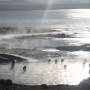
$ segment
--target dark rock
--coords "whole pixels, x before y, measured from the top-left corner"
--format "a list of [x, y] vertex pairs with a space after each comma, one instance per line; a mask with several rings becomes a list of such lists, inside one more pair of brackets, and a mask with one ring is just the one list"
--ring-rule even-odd
[[48, 86], [46, 84], [42, 84], [41, 87], [43, 89], [48, 89]]

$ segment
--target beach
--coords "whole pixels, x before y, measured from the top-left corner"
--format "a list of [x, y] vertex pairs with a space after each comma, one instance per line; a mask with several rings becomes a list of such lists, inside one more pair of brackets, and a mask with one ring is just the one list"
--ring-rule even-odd
[[[67, 56], [61, 57], [63, 56], [57, 57], [50, 56], [44, 59], [47, 59], [45, 60], [38, 60], [40, 59], [30, 58], [29, 56], [28, 60], [26, 57], [26, 60], [22, 61], [20, 60], [18, 63], [18, 58], [16, 59], [13, 58], [12, 60], [15, 60], [15, 64], [11, 61], [6, 62], [6, 64], [3, 60], [3, 63], [0, 64], [0, 79], [9, 79], [13, 81], [14, 83], [26, 85], [42, 85], [40, 84], [55, 85], [61, 84], [70, 85], [77, 85], [84, 79], [90, 78], [88, 77], [90, 76], [89, 69], [90, 71], [89, 63], [90, 63], [88, 59], [87, 58], [87, 62], [84, 58], [79, 57], [77, 58], [73, 58], [72, 60], [72, 58]], [[5, 54], [3, 57], [2, 55], [1, 53], [0, 58], [4, 57], [5, 59]], [[23, 69], [24, 65], [26, 69], [25, 70]], [[17, 57], [19, 57], [18, 55]], [[79, 59], [81, 58], [81, 60]]]
[[[63, 9], [59, 10], [49, 10], [47, 15], [43, 18], [41, 18], [45, 11], [41, 10], [36, 10], [28, 11], [30, 10], [24, 11], [0, 11], [0, 63], [0, 79], [7, 80], [7, 79], [11, 80], [16, 88], [16, 90], [26, 90], [24, 89], [31, 90], [40, 90], [44, 89], [53, 90], [59, 90], [57, 89], [66, 90], [64, 89], [71, 90], [76, 90], [80, 89], [81, 90], [83, 86], [80, 83], [86, 80], [90, 77], [90, 29], [89, 22], [90, 24], [90, 19], [89, 15], [90, 9], [85, 10], [85, 9]], [[85, 87], [89, 87], [89, 80], [85, 86], [84, 90], [86, 90]]]

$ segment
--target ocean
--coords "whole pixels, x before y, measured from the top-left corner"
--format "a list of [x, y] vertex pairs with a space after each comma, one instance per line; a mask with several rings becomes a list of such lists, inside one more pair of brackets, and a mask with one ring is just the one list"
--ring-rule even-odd
[[[42, 84], [54, 85], [61, 84], [67, 84], [74, 85], [78, 84], [84, 79], [88, 78], [90, 75], [89, 76], [90, 50], [90, 9], [62, 9], [58, 10], [34, 10], [28, 11], [30, 10], [24, 11], [0, 11], [0, 53], [7, 54], [23, 56], [27, 59], [28, 57], [28, 61], [19, 63], [16, 62], [15, 68], [12, 70], [10, 69], [11, 65], [11, 63], [5, 64], [0, 64], [0, 78], [8, 79], [8, 78], [13, 80], [13, 82], [21, 84], [35, 85]], [[27, 69], [24, 73], [22, 69], [24, 65], [27, 66]], [[50, 63], [49, 64], [48, 60], [51, 59]], [[62, 64], [62, 59], [64, 59], [63, 63]], [[57, 62], [54, 61], [57, 59]], [[38, 69], [37, 67], [38, 64]]]

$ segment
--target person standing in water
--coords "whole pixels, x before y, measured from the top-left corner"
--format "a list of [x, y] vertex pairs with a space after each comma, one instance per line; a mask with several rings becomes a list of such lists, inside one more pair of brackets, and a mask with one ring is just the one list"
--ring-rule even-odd
[[64, 65], [64, 69], [66, 70], [67, 69], [67, 65]]
[[12, 70], [15, 66], [15, 60], [12, 60], [11, 63], [11, 68]]
[[89, 67], [90, 69], [90, 65], [89, 63]]
[[49, 64], [51, 61], [51, 59], [49, 59], [48, 62]]
[[26, 69], [26, 66], [23, 66], [23, 70], [25, 73]]
[[55, 59], [55, 64], [57, 64], [57, 59]]
[[83, 67], [85, 67], [87, 60], [86, 58], [83, 63]]
[[64, 61], [64, 59], [61, 59], [61, 65]]

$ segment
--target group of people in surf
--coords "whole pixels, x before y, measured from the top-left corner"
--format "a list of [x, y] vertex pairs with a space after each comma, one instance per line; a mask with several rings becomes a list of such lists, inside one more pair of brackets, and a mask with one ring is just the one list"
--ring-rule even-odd
[[[58, 62], [57, 58], [56, 60], [55, 58], [55, 64], [59, 63]], [[62, 57], [61, 61], [61, 65], [64, 61], [64, 60]], [[65, 69], [67, 69], [67, 65], [65, 63], [64, 68]], [[48, 63], [49, 63], [53, 60], [50, 59], [48, 59]]]
[[[11, 69], [14, 69], [15, 65], [15, 60], [12, 60], [11, 65]], [[82, 64], [83, 64], [83, 68], [85, 68], [85, 66], [87, 63], [87, 59], [85, 59]], [[27, 69], [26, 65], [25, 64], [22, 68], [22, 69], [24, 73]], [[48, 63], [51, 63], [53, 61], [50, 59], [48, 59]], [[64, 65], [64, 69], [67, 69], [67, 65], [65, 63]], [[64, 61], [65, 61], [62, 57], [61, 62], [62, 65]], [[55, 58], [55, 64], [59, 63], [58, 62], [57, 58], [56, 60]], [[89, 65], [89, 75], [90, 73], [90, 63]]]
[[[87, 59], [84, 59], [83, 63], [82, 61], [83, 68], [85, 68], [85, 66], [87, 63]], [[51, 63], [53, 61], [50, 59], [48, 59], [48, 63]], [[67, 65], [65, 63], [64, 65], [64, 69], [67, 69]], [[61, 62], [61, 64], [65, 61], [62, 57]], [[59, 63], [58, 62], [57, 58], [56, 60], [55, 58], [55, 64]], [[90, 64], [88, 64], [89, 68], [90, 70]], [[89, 69], [89, 73], [90, 75], [90, 71]]]
[[[15, 65], [15, 60], [12, 60], [11, 65], [11, 69], [14, 69]], [[25, 72], [27, 67], [24, 65], [22, 69], [23, 69], [23, 72]]]
[[[58, 62], [57, 58], [56, 60], [55, 58], [55, 64], [59, 63]], [[49, 63], [53, 60], [50, 59], [48, 59], [48, 63]], [[61, 59], [61, 63], [65, 62], [64, 61], [64, 59]]]

